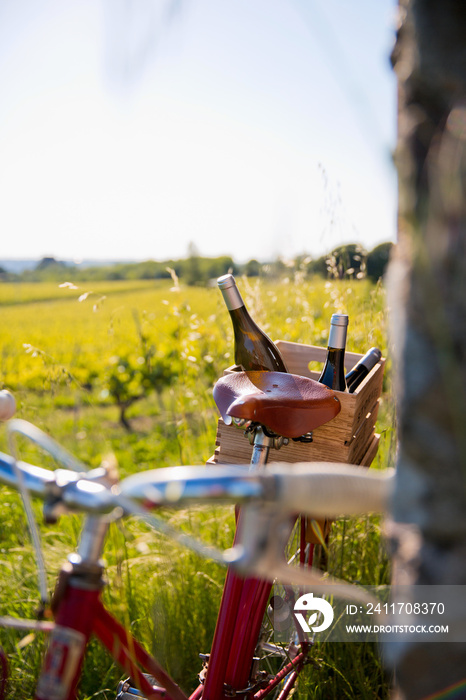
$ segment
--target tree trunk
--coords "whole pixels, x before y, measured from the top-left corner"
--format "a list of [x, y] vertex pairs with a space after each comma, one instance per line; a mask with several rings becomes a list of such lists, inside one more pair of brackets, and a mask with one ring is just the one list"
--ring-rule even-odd
[[[393, 58], [399, 86], [398, 144], [396, 157], [399, 176], [399, 241], [397, 257], [391, 264], [390, 278], [393, 336], [397, 360], [399, 440], [398, 477], [390, 533], [394, 556], [394, 583], [438, 585], [466, 584], [466, 165], [466, 3], [462, 0], [400, 0], [400, 26]], [[395, 663], [399, 698], [420, 699], [446, 689], [466, 678], [466, 644], [414, 643], [395, 645], [391, 651]], [[450, 611], [447, 606], [446, 615], [466, 615], [459, 610]], [[453, 697], [466, 697], [466, 683], [461, 692]]]

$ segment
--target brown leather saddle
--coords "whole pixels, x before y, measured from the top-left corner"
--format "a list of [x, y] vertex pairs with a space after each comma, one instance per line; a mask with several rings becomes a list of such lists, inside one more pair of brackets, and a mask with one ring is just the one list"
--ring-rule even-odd
[[336, 394], [325, 386], [309, 378], [288, 373], [251, 371], [247, 372], [233, 372], [224, 376], [215, 384], [213, 392], [215, 401], [225, 423], [230, 425], [233, 417], [259, 423], [278, 435], [289, 438], [297, 438], [310, 432], [335, 417], [341, 411], [341, 404]]

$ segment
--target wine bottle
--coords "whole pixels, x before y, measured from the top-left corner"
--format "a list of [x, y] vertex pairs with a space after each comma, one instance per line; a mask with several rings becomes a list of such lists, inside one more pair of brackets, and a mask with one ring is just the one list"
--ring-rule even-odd
[[324, 384], [334, 390], [341, 391], [345, 391], [346, 387], [344, 363], [348, 318], [347, 314], [333, 314], [331, 318], [331, 323], [329, 335], [327, 357], [322, 373], [318, 381]]
[[381, 350], [373, 346], [357, 363], [345, 376], [348, 393], [353, 393], [374, 366], [378, 363], [382, 356]]
[[247, 371], [273, 371], [288, 372], [277, 348], [267, 335], [258, 327], [249, 314], [237, 286], [232, 274], [221, 276], [217, 281], [218, 286], [221, 291], [231, 318], [234, 330], [235, 348], [234, 354], [235, 358], [235, 363]]

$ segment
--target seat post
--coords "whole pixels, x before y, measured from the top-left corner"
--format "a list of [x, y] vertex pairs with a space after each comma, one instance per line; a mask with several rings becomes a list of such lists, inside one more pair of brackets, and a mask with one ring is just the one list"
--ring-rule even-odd
[[250, 470], [253, 471], [258, 470], [266, 464], [268, 459], [269, 450], [273, 442], [273, 438], [267, 436], [264, 432], [262, 426], [258, 425], [255, 430], [254, 437], [253, 450], [250, 462]]

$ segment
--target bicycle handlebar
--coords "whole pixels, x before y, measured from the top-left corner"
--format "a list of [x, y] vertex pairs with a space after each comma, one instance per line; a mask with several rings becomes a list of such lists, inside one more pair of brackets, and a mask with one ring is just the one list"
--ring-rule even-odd
[[[131, 508], [131, 500], [139, 503], [146, 509], [162, 507], [184, 507], [188, 502], [235, 503], [255, 502], [273, 505], [282, 512], [307, 514], [317, 517], [333, 517], [385, 511], [391, 494], [394, 475], [393, 470], [377, 472], [353, 465], [326, 463], [306, 463], [298, 464], [270, 463], [263, 472], [251, 473], [246, 465], [194, 467], [171, 467], [152, 470], [133, 475], [121, 481], [118, 487], [105, 485], [101, 469], [85, 473], [62, 469], [53, 471], [19, 461], [17, 465], [22, 475], [26, 489], [43, 500], [60, 498], [64, 506], [69, 509], [98, 514], [109, 513], [116, 507], [122, 507], [122, 496], [126, 502], [123, 508], [126, 514], [140, 512], [139, 508]], [[0, 453], [0, 482], [18, 489], [18, 480], [12, 457]]]
[[[22, 474], [25, 488], [31, 493], [41, 498], [45, 498], [47, 491], [47, 485], [55, 482], [54, 472], [50, 470], [32, 465], [22, 461], [15, 463]], [[0, 452], [0, 482], [8, 486], [19, 489], [17, 473], [14, 468], [15, 460], [10, 456]]]
[[[204, 467], [171, 467], [152, 470], [133, 475], [117, 483], [110, 478], [104, 467], [84, 472], [85, 466], [36, 428], [22, 421], [11, 421], [9, 431], [25, 435], [52, 454], [60, 462], [71, 468], [51, 470], [35, 466], [0, 453], [0, 481], [24, 493], [29, 492], [44, 500], [46, 519], [54, 520], [65, 511], [79, 511], [97, 515], [141, 515], [152, 526], [203, 556], [225, 564], [231, 564], [244, 574], [266, 579], [279, 578], [284, 584], [313, 585], [313, 590], [324, 592], [329, 584], [333, 584], [333, 592], [347, 598], [367, 603], [368, 593], [328, 577], [323, 581], [321, 576], [308, 569], [287, 566], [282, 558], [289, 532], [290, 517], [305, 513], [315, 518], [365, 514], [386, 511], [393, 490], [394, 470], [370, 471], [365, 467], [334, 463], [270, 463], [265, 470], [251, 472], [248, 465], [215, 465]], [[242, 504], [242, 517], [236, 542], [232, 549], [221, 552], [177, 531], [162, 519], [149, 515], [149, 511], [161, 507], [182, 507], [192, 502]]]

